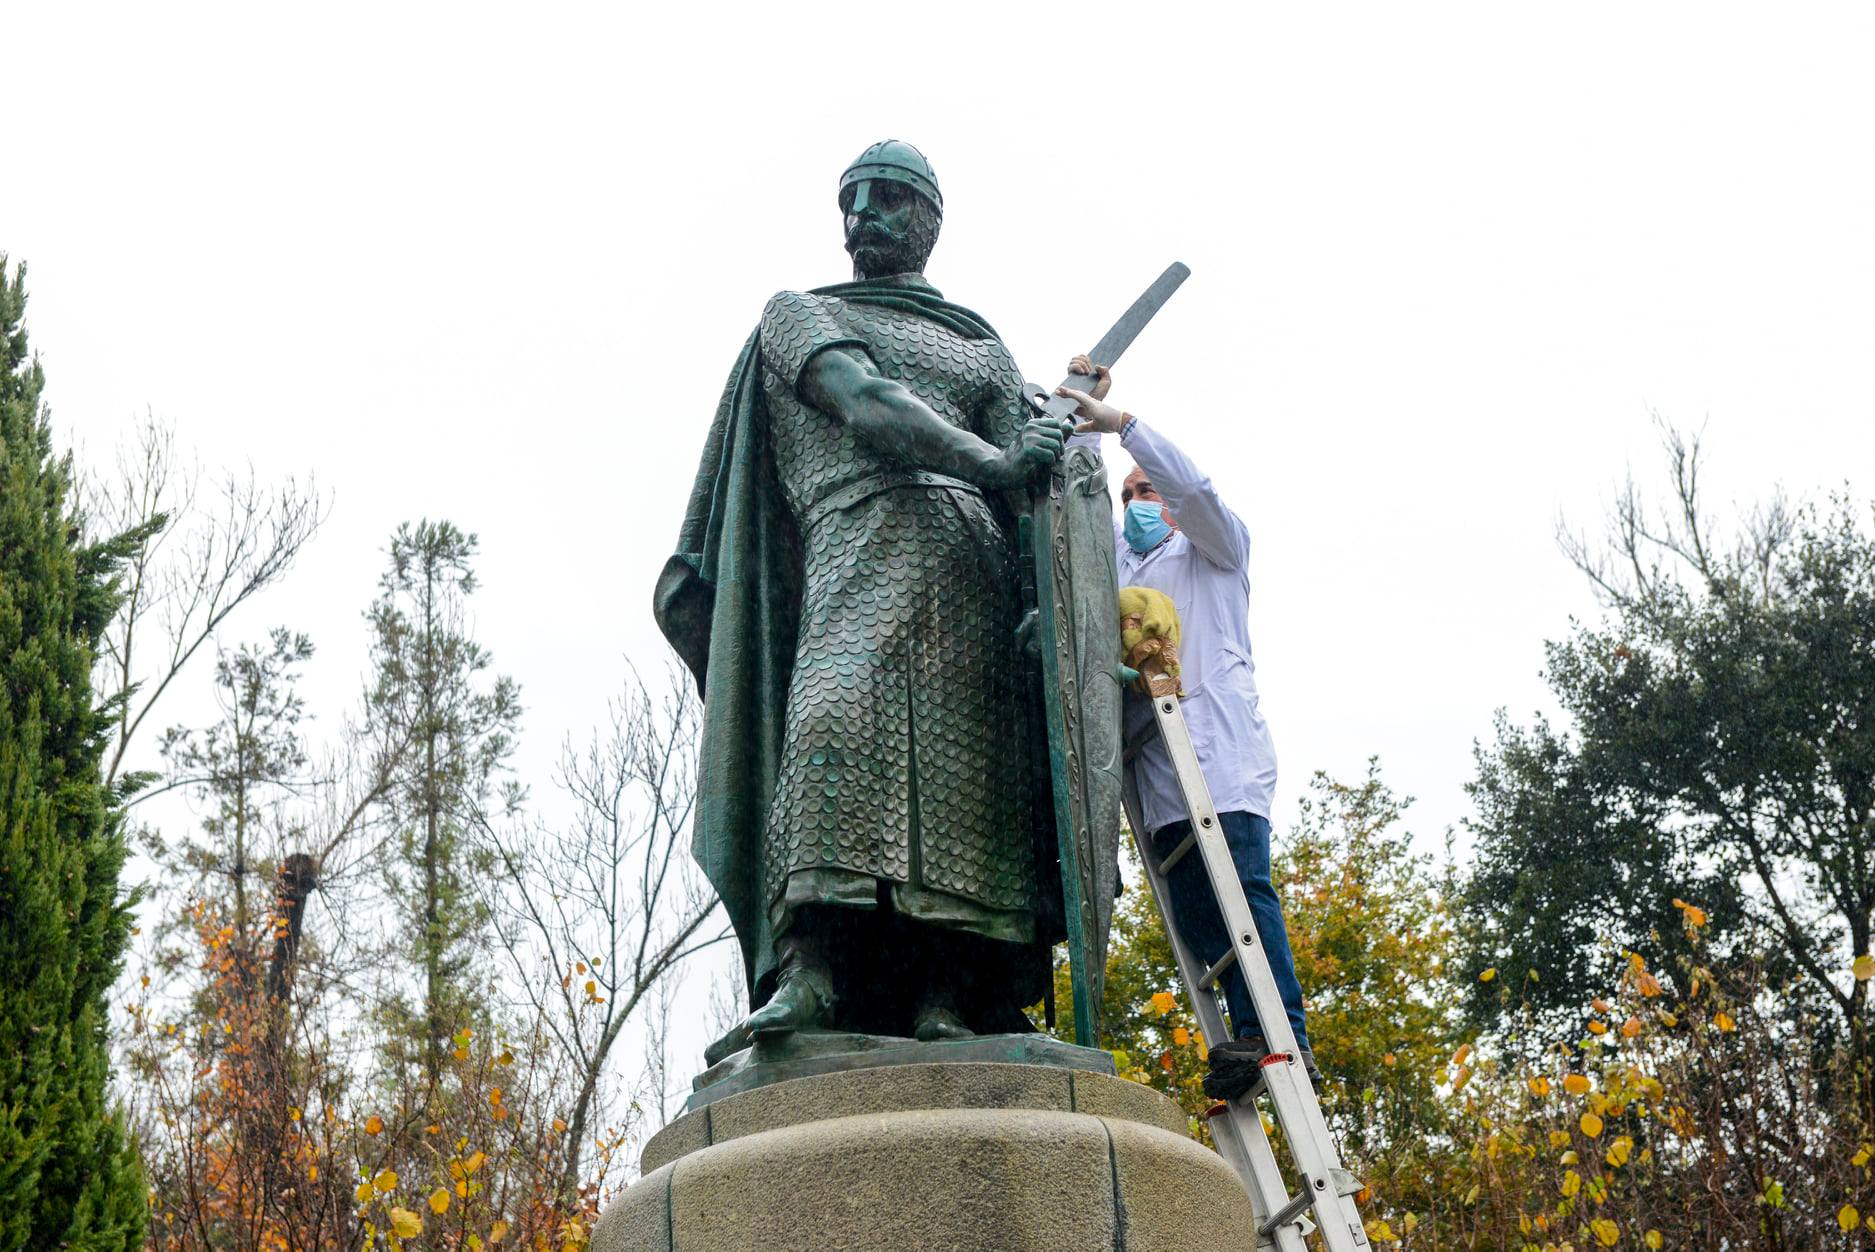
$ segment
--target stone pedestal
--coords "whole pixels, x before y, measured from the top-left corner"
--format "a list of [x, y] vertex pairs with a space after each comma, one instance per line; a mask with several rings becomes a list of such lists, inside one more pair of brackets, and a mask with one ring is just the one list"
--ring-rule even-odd
[[646, 1145], [642, 1178], [608, 1209], [593, 1232], [593, 1252], [699, 1252], [886, 1249], [901, 1252], [1047, 1249], [1052, 1252], [1243, 1249], [1255, 1244], [1252, 1211], [1239, 1181], [1220, 1158], [1191, 1139], [1183, 1111], [1156, 1091], [1106, 1074], [1045, 1064], [939, 1060], [830, 1070], [719, 1095], [675, 1120]]

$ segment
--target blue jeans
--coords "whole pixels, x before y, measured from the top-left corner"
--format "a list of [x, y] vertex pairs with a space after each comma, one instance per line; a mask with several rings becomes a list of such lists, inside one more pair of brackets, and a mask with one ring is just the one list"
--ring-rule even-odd
[[[1241, 810], [1219, 814], [1221, 827], [1298, 1046], [1308, 1050], [1303, 1001], [1279, 900], [1271, 882], [1270, 823], [1265, 817]], [[1172, 869], [1167, 877], [1169, 911], [1184, 941], [1206, 967], [1214, 963], [1231, 948], [1231, 940], [1212, 892], [1199, 849], [1194, 846]], [[1221, 979], [1231, 1027], [1238, 1038], [1263, 1034], [1240, 967], [1234, 964]], [[1188, 819], [1153, 832], [1154, 849], [1160, 858], [1170, 854], [1192, 829]]]

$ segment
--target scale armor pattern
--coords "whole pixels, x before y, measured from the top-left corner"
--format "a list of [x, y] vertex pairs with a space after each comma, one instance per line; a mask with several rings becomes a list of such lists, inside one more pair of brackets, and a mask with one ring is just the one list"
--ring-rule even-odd
[[813, 509], [832, 492], [878, 473], [908, 469], [796, 395], [800, 371], [816, 353], [836, 346], [865, 351], [882, 375], [901, 382], [943, 418], [1001, 447], [1014, 442], [1026, 417], [1013, 361], [999, 341], [966, 339], [925, 318], [832, 298], [785, 292], [771, 299], [762, 319], [761, 346], [773, 451], [783, 494], [799, 526], [805, 569], [797, 647], [789, 692], [781, 770], [767, 828], [763, 868], [766, 897], [779, 908], [793, 875], [806, 871], [816, 896], [869, 904], [886, 882], [900, 911], [1006, 939], [1031, 940], [1038, 901], [1020, 657], [1013, 637], [1019, 614], [1014, 547], [1006, 510], [972, 489], [906, 484], [876, 492], [847, 508]]

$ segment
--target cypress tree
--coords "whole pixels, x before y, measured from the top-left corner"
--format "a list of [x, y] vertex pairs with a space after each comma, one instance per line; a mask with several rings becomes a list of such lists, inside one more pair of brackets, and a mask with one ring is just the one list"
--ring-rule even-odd
[[24, 267], [9, 275], [0, 254], [0, 1249], [130, 1249], [142, 1242], [147, 1212], [141, 1168], [121, 1117], [106, 1106], [109, 1066], [107, 998], [129, 941], [129, 903], [118, 892], [126, 848], [118, 812], [101, 777], [101, 759], [112, 712], [95, 706], [90, 681], [96, 642], [117, 604], [113, 572], [129, 537], [92, 545], [82, 542], [72, 504], [70, 459], [54, 457], [47, 413], [42, 405], [43, 371], [26, 349]]

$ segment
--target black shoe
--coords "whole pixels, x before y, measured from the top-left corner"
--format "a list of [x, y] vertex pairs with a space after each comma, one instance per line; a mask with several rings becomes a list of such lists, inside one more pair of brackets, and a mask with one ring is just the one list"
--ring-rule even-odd
[[[1251, 1036], [1228, 1042], [1210, 1050], [1209, 1066], [1203, 1086], [1206, 1095], [1213, 1099], [1232, 1100], [1240, 1098], [1259, 1081], [1263, 1061], [1271, 1054], [1266, 1042], [1262, 1036]], [[1310, 1049], [1298, 1048], [1297, 1055], [1312, 1084], [1319, 1089], [1325, 1080]]]
[[1233, 1100], [1240, 1098], [1259, 1081], [1261, 1062], [1270, 1054], [1265, 1041], [1259, 1036], [1232, 1040], [1209, 1049], [1208, 1069], [1202, 1085], [1205, 1094], [1215, 1100]]

